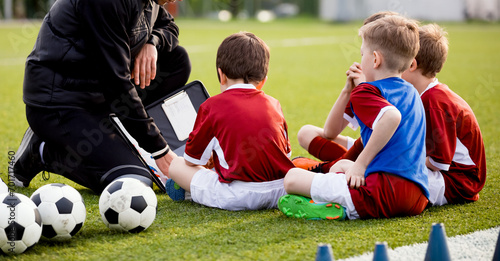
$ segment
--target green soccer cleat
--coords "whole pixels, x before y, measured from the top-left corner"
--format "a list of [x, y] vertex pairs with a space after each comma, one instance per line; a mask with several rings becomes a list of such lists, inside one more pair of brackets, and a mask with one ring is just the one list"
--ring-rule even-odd
[[293, 195], [289, 194], [281, 197], [278, 202], [278, 207], [287, 217], [301, 218], [309, 220], [345, 220], [346, 216], [345, 209], [340, 204], [334, 203], [325, 203], [319, 204], [315, 203], [312, 199], [302, 196], [298, 195]]

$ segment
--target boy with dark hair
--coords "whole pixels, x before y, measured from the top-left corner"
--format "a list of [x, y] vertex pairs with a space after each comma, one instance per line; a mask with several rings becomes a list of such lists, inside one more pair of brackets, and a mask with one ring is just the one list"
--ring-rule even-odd
[[[425, 113], [418, 93], [412, 85], [399, 77], [409, 66], [419, 50], [418, 27], [417, 22], [398, 16], [389, 16], [364, 25], [359, 31], [362, 38], [361, 55], [361, 64], [354, 63], [347, 72], [347, 81], [330, 114], [333, 123], [334, 137], [338, 135], [348, 123], [359, 124], [364, 148], [355, 161], [343, 160], [336, 164], [345, 173], [334, 173], [320, 174], [297, 168], [290, 169], [284, 180], [285, 189], [290, 195], [283, 196], [278, 203], [279, 209], [289, 217], [312, 219], [342, 219], [346, 216], [351, 219], [360, 218], [383, 218], [418, 215], [425, 209], [429, 197], [427, 174], [425, 166]], [[332, 202], [339, 203], [342, 207], [336, 207]]]
[[[270, 55], [268, 46], [258, 37], [248, 32], [240, 32], [227, 37], [219, 47], [216, 60], [217, 71], [222, 93], [209, 98], [200, 106], [194, 128], [187, 141], [184, 158], [174, 159], [169, 170], [170, 178], [167, 182], [167, 191], [173, 200], [185, 200], [185, 192], [189, 192], [193, 201], [206, 206], [230, 210], [251, 210], [267, 208], [276, 208], [278, 199], [285, 194], [283, 179], [285, 175], [293, 166], [290, 160], [291, 148], [287, 133], [287, 126], [279, 102], [259, 89], [266, 79]], [[212, 157], [214, 170], [203, 168]]]
[[427, 129], [426, 138], [426, 148], [427, 152], [426, 163], [428, 170], [430, 195], [429, 200], [433, 205], [443, 205], [449, 203], [457, 203], [472, 202], [477, 200], [486, 180], [486, 161], [484, 145], [479, 125], [472, 110], [465, 100], [455, 93], [446, 85], [439, 82], [436, 76], [441, 70], [446, 60], [448, 52], [448, 42], [445, 31], [436, 24], [430, 24], [419, 27], [420, 49], [408, 70], [403, 73], [402, 78], [414, 85], [420, 95], [425, 109]]

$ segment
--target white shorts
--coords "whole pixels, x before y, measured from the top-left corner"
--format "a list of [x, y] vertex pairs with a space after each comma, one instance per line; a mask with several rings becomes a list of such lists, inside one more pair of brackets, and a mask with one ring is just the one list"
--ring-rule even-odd
[[356, 219], [360, 217], [356, 210], [352, 200], [348, 185], [347, 184], [346, 175], [342, 173], [328, 173], [324, 174], [318, 173], [314, 177], [311, 186], [310, 194], [312, 199], [317, 203], [329, 203], [334, 202], [339, 204], [343, 206], [349, 219]]
[[218, 179], [219, 177], [217, 173], [208, 169], [202, 169], [195, 173], [190, 184], [191, 199], [195, 202], [206, 206], [235, 211], [240, 210], [251, 210], [277, 208], [278, 199], [282, 196], [286, 194], [283, 183], [283, 179], [265, 182], [255, 182], [233, 181], [230, 183], [221, 183]]
[[430, 195], [429, 198], [429, 202], [434, 206], [439, 206], [444, 205], [448, 203], [444, 195], [445, 191], [445, 182], [442, 173], [439, 171], [433, 171], [429, 169], [428, 168], [428, 173], [429, 191]]

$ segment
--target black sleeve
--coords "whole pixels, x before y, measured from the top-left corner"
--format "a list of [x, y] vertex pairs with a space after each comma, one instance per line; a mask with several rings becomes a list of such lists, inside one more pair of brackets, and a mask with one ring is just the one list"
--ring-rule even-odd
[[179, 31], [179, 27], [175, 24], [173, 16], [169, 13], [166, 10], [163, 6], [159, 6], [158, 15], [153, 27], [153, 31], [148, 43], [154, 44], [157, 48], [160, 51], [164, 50], [169, 52], [178, 46], [179, 40], [178, 41]]
[[103, 87], [103, 91], [113, 111], [120, 117], [127, 130], [145, 150], [152, 153], [164, 150], [167, 144], [152, 118], [148, 116], [134, 86], [130, 80], [130, 67], [131, 63], [128, 28], [137, 18], [142, 9], [140, 5], [142, 1], [132, 0], [124, 0], [120, 1], [110, 0], [81, 0], [77, 6], [79, 16], [85, 36], [88, 53], [98, 69], [98, 76]]

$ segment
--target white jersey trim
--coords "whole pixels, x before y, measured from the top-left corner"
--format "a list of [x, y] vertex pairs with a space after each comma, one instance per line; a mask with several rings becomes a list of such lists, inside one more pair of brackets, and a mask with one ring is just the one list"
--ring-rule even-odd
[[439, 170], [448, 171], [450, 166], [449, 164], [445, 164], [439, 163], [433, 160], [432, 157], [429, 157], [429, 162], [435, 167], [439, 169]]
[[389, 105], [390, 106], [383, 107], [380, 111], [373, 123], [371, 129], [373, 130], [378, 122], [386, 111], [393, 110], [395, 110], [399, 112], [397, 113], [401, 113], [399, 111], [395, 106]]
[[469, 152], [469, 151], [457, 137], [456, 140], [456, 147], [454, 155], [452, 161], [458, 163], [465, 165], [470, 165], [475, 166], [475, 164], [471, 158]]
[[254, 85], [250, 84], [236, 84], [229, 86], [225, 91], [232, 89], [256, 89], [256, 87]]
[[196, 159], [184, 153], [184, 159], [194, 164], [200, 165], [204, 165], [207, 163], [211, 156], [211, 152], [213, 151], [217, 154], [219, 161], [220, 166], [226, 169], [229, 169], [228, 163], [226, 162], [223, 151], [217, 138], [215, 137], [214, 137], [207, 146], [202, 154], [202, 156], [200, 159]]
[[420, 95], [421, 96], [428, 90], [434, 87], [439, 84], [439, 82], [437, 78], [435, 78], [434, 81], [429, 84], [426, 88]]
[[349, 122], [348, 126], [352, 129], [356, 131], [359, 126], [359, 123], [357, 121], [354, 117], [352, 117], [346, 113], [345, 112], [343, 118]]

